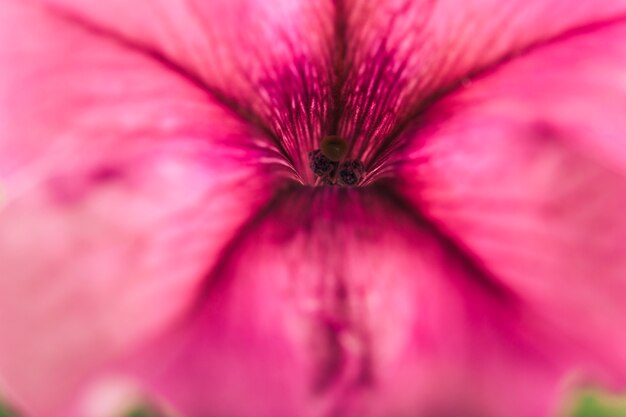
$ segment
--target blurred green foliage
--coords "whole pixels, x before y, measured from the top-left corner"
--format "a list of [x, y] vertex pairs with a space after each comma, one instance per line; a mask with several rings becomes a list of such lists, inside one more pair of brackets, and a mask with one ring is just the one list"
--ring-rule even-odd
[[[149, 407], [137, 407], [130, 410], [121, 416], [110, 416], [113, 417], [161, 417], [163, 416]], [[26, 417], [12, 410], [6, 405], [0, 402], [0, 417]]]
[[15, 413], [11, 410], [4, 404], [0, 402], [0, 417], [18, 417], [16, 413]]
[[626, 398], [608, 395], [593, 391], [587, 391], [589, 392], [584, 392], [576, 399], [572, 412], [565, 415], [565, 417], [626, 417]]
[[153, 410], [149, 408], [144, 407], [142, 408], [135, 408], [126, 413], [123, 417], [161, 417], [158, 413]]

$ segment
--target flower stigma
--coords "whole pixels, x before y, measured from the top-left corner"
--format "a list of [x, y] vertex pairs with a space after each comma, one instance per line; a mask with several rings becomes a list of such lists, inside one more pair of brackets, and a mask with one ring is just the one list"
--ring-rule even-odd
[[322, 141], [320, 145], [320, 150], [323, 155], [330, 160], [335, 162], [339, 162], [346, 156], [348, 148], [346, 141], [338, 136], [332, 135], [330, 136], [326, 136]]

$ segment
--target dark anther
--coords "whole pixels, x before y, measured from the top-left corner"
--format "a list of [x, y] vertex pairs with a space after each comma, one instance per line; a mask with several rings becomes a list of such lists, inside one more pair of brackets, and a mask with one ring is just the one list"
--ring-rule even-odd
[[314, 174], [317, 176], [321, 184], [328, 185], [355, 186], [360, 182], [365, 171], [363, 163], [357, 160], [352, 160], [341, 162], [335, 161], [328, 157], [322, 148], [308, 153], [309, 161], [309, 165]]
[[315, 150], [309, 153], [309, 165], [311, 169], [316, 176], [324, 178], [329, 177], [333, 177], [336, 173], [338, 163], [329, 159], [319, 150]]
[[353, 186], [357, 185], [360, 181], [365, 171], [364, 166], [360, 161], [354, 160], [352, 161], [347, 161], [339, 166], [338, 184], [345, 186]]

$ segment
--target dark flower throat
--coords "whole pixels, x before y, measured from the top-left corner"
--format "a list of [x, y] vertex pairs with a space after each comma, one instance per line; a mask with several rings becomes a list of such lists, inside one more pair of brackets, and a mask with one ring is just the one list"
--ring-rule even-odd
[[309, 167], [323, 185], [336, 185], [348, 187], [357, 186], [360, 182], [365, 172], [365, 168], [362, 162], [358, 160], [347, 160], [346, 157], [348, 149], [347, 143], [341, 138], [337, 136], [326, 136], [320, 144], [320, 149], [313, 150], [309, 154]]

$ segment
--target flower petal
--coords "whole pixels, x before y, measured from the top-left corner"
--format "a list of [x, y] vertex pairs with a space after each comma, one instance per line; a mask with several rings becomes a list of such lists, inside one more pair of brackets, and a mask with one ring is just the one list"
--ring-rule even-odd
[[217, 416], [302, 417], [328, 415], [361, 416], [418, 415], [440, 417], [445, 415], [534, 417], [546, 415], [555, 398], [561, 358], [548, 359], [543, 353], [551, 337], [534, 332], [516, 306], [516, 301], [481, 279], [481, 270], [431, 232], [429, 225], [407, 211], [384, 190], [356, 190], [327, 188], [316, 191], [297, 188], [281, 196], [272, 210], [232, 248], [231, 254], [213, 273], [221, 279], [206, 287], [191, 320], [153, 345], [142, 347], [130, 361], [141, 380], [146, 380], [155, 398], [164, 398], [187, 416]]
[[353, 139], [355, 152], [368, 162], [371, 171], [376, 171], [389, 155], [399, 133], [407, 122], [453, 88], [521, 53], [536, 46], [571, 32], [583, 32], [603, 22], [626, 17], [626, 0], [597, 1], [593, 0], [540, 0], [536, 1], [510, 0], [503, 2], [499, 0], [417, 0], [347, 0], [345, 10], [346, 76], [343, 92], [340, 134]]
[[293, 167], [302, 182], [312, 183], [314, 179], [307, 167], [306, 155], [328, 132], [322, 131], [328, 123], [332, 81], [333, 8], [330, 0], [275, 0], [271, 1], [239, 0], [202, 1], [196, 0], [171, 1], [167, 0], [144, 0], [130, 4], [124, 0], [41, 0], [53, 10], [78, 24], [87, 26], [121, 42], [133, 45], [180, 69], [215, 96], [235, 107], [253, 122], [271, 132], [283, 155]]
[[623, 319], [626, 315], [626, 221], [623, 214], [626, 197], [626, 125], [623, 117], [626, 106], [626, 79], [623, 69], [626, 64], [626, 24], [616, 23], [548, 45], [513, 62], [459, 91], [430, 110], [416, 128], [401, 163], [398, 190], [444, 230], [485, 264], [488, 269], [550, 324], [567, 342], [563, 350], [576, 350], [583, 369], [606, 382], [626, 384], [626, 335], [623, 330]]
[[173, 321], [188, 303], [198, 283], [219, 257], [222, 249], [253, 214], [273, 196], [280, 169], [275, 163], [277, 151], [269, 147], [259, 133], [242, 122], [237, 114], [212, 101], [210, 96], [158, 62], [119, 46], [109, 39], [68, 24], [29, 2], [4, 0], [0, 20], [0, 185], [2, 192], [0, 207], [0, 380], [32, 415], [53, 415], [90, 370]]

